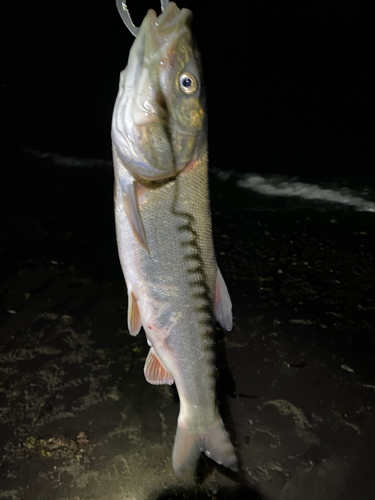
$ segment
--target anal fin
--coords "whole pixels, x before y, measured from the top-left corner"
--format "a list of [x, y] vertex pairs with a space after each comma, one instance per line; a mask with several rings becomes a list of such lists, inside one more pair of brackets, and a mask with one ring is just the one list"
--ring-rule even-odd
[[156, 355], [154, 349], [151, 347], [145, 363], [144, 370], [144, 374], [147, 381], [151, 384], [156, 385], [160, 385], [164, 384], [173, 385], [174, 381], [173, 377], [167, 372]]

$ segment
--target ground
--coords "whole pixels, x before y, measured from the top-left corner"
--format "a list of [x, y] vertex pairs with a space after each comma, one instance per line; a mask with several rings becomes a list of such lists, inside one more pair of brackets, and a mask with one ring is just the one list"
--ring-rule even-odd
[[237, 451], [241, 470], [233, 474], [203, 456], [197, 469], [176, 477], [170, 464], [179, 403], [174, 387], [148, 385], [142, 371], [148, 348], [142, 331], [136, 338], [128, 335], [126, 321], [126, 291], [117, 256], [112, 205], [113, 174], [109, 168], [71, 169], [24, 156], [9, 162], [9, 185], [0, 202], [1, 253], [0, 400], [0, 499], [8, 500], [165, 500], [169, 499], [368, 500], [375, 498], [374, 459], [375, 428], [373, 418], [375, 398], [374, 361], [374, 235], [373, 214], [315, 207], [292, 208], [289, 201], [266, 199], [236, 187], [233, 180], [211, 179], [211, 192], [215, 245], [219, 264], [233, 300], [234, 326], [232, 332], [216, 331], [219, 408]]

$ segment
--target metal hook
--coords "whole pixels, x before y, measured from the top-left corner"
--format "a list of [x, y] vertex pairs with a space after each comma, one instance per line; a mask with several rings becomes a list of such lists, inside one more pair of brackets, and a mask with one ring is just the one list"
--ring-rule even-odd
[[[140, 27], [136, 27], [132, 21], [127, 5], [126, 0], [116, 0], [116, 3], [118, 11], [124, 23], [131, 33], [136, 37], [138, 33]], [[161, 2], [161, 9], [163, 13], [165, 9], [166, 9], [169, 3], [169, 0], [160, 0]]]

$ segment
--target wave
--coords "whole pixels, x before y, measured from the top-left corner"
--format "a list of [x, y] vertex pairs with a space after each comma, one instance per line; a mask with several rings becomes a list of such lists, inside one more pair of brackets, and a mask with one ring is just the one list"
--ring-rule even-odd
[[[322, 209], [326, 204], [349, 207], [361, 212], [375, 212], [375, 192], [373, 188], [364, 184], [358, 187], [359, 180], [354, 178], [338, 179], [328, 182], [323, 180], [318, 183], [303, 182], [299, 178], [286, 176], [266, 175], [262, 176], [255, 173], [248, 173], [244, 174], [234, 170], [226, 171], [211, 168], [210, 173], [224, 182], [229, 181], [234, 182], [236, 186], [247, 189], [265, 197], [274, 197], [304, 200], [308, 202], [315, 202], [315, 209], [317, 202]], [[29, 149], [22, 149], [26, 153], [42, 159], [50, 159], [53, 164], [66, 167], [85, 168], [112, 168], [112, 161], [94, 158], [80, 158], [73, 156], [69, 156], [58, 153], [46, 152]], [[357, 188], [349, 187], [357, 184]]]
[[295, 178], [288, 178], [280, 176], [262, 176], [250, 173], [237, 180], [237, 186], [248, 189], [262, 195], [277, 197], [297, 198], [308, 201], [323, 202], [331, 204], [349, 206], [359, 211], [370, 212], [375, 212], [375, 203], [363, 197], [365, 196], [374, 198], [374, 192], [368, 185], [361, 187], [360, 191], [347, 187], [351, 180], [332, 181], [328, 188], [323, 181], [320, 186], [319, 184], [303, 182]]
[[112, 162], [108, 160], [92, 158], [80, 158], [73, 156], [69, 156], [58, 153], [46, 152], [24, 148], [23, 151], [26, 153], [41, 159], [50, 159], [53, 164], [60, 166], [82, 168], [95, 168], [99, 167], [104, 168], [112, 168]]

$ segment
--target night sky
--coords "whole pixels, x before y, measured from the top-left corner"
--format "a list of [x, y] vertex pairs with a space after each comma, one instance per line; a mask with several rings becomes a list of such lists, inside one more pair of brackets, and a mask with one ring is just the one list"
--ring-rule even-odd
[[[329, 6], [327, 2], [219, 2], [180, 0], [177, 6], [192, 9], [194, 17], [193, 30], [202, 55], [208, 105], [210, 158], [211, 166], [222, 169], [329, 176], [345, 174], [365, 174], [373, 170], [374, 150], [373, 84], [370, 80], [374, 60], [370, 16], [364, 5], [342, 3]], [[6, 23], [1, 82], [2, 128], [6, 131], [3, 155], [12, 154], [25, 148], [76, 156], [111, 159], [110, 121], [118, 86], [119, 73], [125, 66], [133, 37], [123, 24], [113, 0], [86, 2], [72, 0], [65, 2], [14, 2], [3, 19]], [[161, 9], [157, 0], [129, 0], [128, 5], [135, 23], [139, 25], [148, 8]]]

